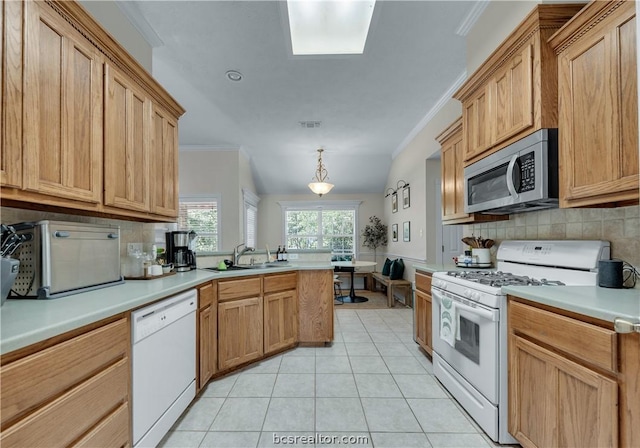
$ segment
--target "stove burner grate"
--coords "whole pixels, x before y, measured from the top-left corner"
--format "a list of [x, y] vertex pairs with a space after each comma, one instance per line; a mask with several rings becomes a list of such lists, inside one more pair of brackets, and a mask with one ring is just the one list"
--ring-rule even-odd
[[493, 287], [512, 286], [565, 286], [563, 282], [554, 280], [529, 278], [528, 276], [519, 276], [511, 273], [507, 273], [500, 271], [447, 271], [447, 276], [453, 277], [476, 283]]

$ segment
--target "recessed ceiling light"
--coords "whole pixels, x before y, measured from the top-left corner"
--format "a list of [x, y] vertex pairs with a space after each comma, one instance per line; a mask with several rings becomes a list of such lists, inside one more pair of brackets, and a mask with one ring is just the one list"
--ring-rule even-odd
[[226, 77], [230, 80], [236, 82], [240, 81], [243, 79], [243, 75], [238, 71], [234, 70], [230, 70], [226, 72]]
[[365, 44], [375, 5], [375, 0], [353, 0], [331, 1], [307, 0], [288, 0], [287, 4], [293, 55], [351, 54], [363, 54]]

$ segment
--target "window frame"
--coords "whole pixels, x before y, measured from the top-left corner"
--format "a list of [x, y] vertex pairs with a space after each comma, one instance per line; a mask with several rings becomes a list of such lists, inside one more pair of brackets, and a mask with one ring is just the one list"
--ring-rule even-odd
[[[217, 223], [215, 235], [217, 251], [211, 252], [198, 252], [198, 255], [207, 255], [214, 254], [221, 251], [221, 247], [220, 245], [222, 228], [221, 225], [222, 220], [221, 215], [222, 205], [221, 194], [217, 193], [211, 194], [190, 194], [180, 195], [179, 197], [178, 212], [180, 209], [180, 204], [184, 202], [215, 202], [217, 211]], [[177, 230], [180, 230], [178, 225], [176, 220], [176, 226]]]
[[[258, 229], [258, 205], [260, 198], [255, 194], [252, 191], [242, 188], [243, 198], [243, 240], [247, 246], [254, 247], [257, 246], [258, 237], [257, 233]], [[247, 240], [248, 230], [248, 221], [247, 217], [249, 209], [254, 209], [255, 211], [254, 229], [253, 230], [255, 237], [255, 243], [251, 246]]]
[[[360, 248], [359, 221], [359, 207], [363, 201], [325, 201], [323, 200], [321, 204], [316, 201], [278, 201], [281, 208], [282, 230], [282, 241], [287, 242], [287, 211], [317, 211], [348, 210], [354, 212], [354, 250], [357, 258]], [[318, 249], [309, 249], [309, 251], [319, 251], [326, 250], [321, 247], [321, 242], [320, 240]], [[319, 224], [319, 236], [324, 236], [321, 221]]]

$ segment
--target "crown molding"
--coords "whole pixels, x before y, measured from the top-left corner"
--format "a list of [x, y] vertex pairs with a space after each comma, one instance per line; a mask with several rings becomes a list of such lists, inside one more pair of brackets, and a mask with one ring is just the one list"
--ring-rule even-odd
[[456, 30], [455, 34], [462, 37], [466, 37], [469, 32], [473, 27], [488, 5], [490, 0], [477, 0], [467, 15]]
[[395, 159], [418, 134], [433, 118], [452, 97], [453, 93], [463, 84], [467, 77], [467, 71], [465, 69], [454, 82], [427, 113], [423, 118], [405, 138], [392, 154], [392, 159]]

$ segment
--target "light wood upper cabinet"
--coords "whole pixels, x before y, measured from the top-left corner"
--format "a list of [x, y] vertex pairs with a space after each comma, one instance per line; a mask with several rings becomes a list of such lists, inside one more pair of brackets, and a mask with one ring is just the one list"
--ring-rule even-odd
[[151, 152], [151, 173], [150, 177], [151, 187], [151, 205], [153, 213], [170, 217], [176, 219], [178, 214], [178, 131], [177, 120], [155, 103], [153, 107]]
[[542, 128], [557, 128], [557, 65], [556, 58], [547, 42], [548, 38], [582, 8], [581, 4], [548, 5], [540, 4], [516, 27], [514, 31], [470, 77], [453, 96], [462, 102], [463, 118], [464, 152], [463, 161], [466, 166]]
[[3, 1], [0, 6], [0, 58], [0, 124], [3, 130], [0, 136], [0, 184], [5, 186], [22, 187], [22, 52], [23, 2]]
[[152, 104], [144, 92], [127, 76], [111, 65], [106, 64], [105, 129], [109, 129], [105, 136], [105, 205], [133, 210], [150, 211], [150, 197], [149, 180], [150, 168], [149, 161]]
[[81, 201], [98, 203], [102, 201], [103, 58], [95, 47], [68, 23], [62, 20], [50, 6], [43, 2], [25, 2], [24, 83], [28, 87], [24, 92], [24, 188], [39, 193]]
[[475, 213], [469, 214], [464, 212], [464, 145], [462, 129], [462, 118], [459, 118], [435, 138], [441, 144], [441, 186], [442, 224], [458, 224], [509, 219], [507, 215], [491, 215]]
[[560, 207], [572, 207], [619, 204], [625, 205], [638, 203], [639, 190], [637, 69], [635, 1], [611, 1], [607, 2], [593, 2], [553, 37], [551, 43], [558, 55], [560, 131], [559, 153], [560, 159]]

